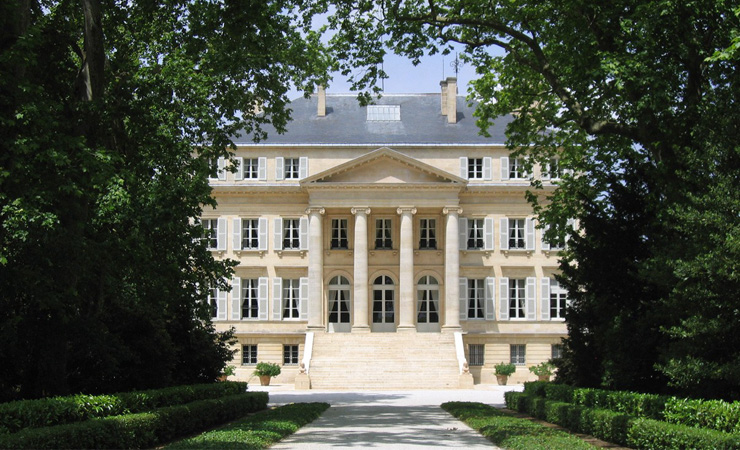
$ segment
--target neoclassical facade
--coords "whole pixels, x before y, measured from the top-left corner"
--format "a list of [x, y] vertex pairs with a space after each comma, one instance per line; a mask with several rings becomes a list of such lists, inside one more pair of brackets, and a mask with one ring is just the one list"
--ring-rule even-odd
[[235, 328], [239, 346], [235, 361], [237, 379], [249, 379], [257, 361], [273, 361], [284, 366], [277, 383], [309, 382], [312, 388], [454, 388], [476, 383], [496, 383], [492, 365], [504, 361], [518, 365], [512, 383], [535, 379], [527, 368], [558, 355], [566, 329], [562, 318], [568, 294], [556, 282], [558, 247], [544, 242], [524, 196], [532, 177], [542, 177], [546, 193], [556, 186], [558, 175], [555, 165], [526, 174], [503, 144], [507, 117], [493, 125], [490, 138], [479, 135], [470, 107], [456, 93], [455, 78], [445, 80], [440, 94], [385, 96], [372, 105], [362, 108], [353, 96], [327, 95], [323, 92], [292, 102], [294, 119], [283, 136], [270, 131], [268, 140], [255, 144], [246, 136], [237, 138], [235, 167], [228, 171], [228, 161], [218, 161], [218, 178], [211, 180], [218, 207], [204, 212], [202, 222], [209, 231], [208, 242], [217, 257], [238, 260], [230, 292], [210, 291], [216, 329]]

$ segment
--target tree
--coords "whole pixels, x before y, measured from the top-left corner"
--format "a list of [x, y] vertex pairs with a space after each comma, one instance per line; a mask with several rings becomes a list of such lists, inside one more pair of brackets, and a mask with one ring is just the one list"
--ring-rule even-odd
[[214, 205], [207, 179], [213, 172], [209, 160], [228, 156], [233, 134], [242, 128], [264, 138], [260, 125], [269, 122], [282, 131], [289, 117], [286, 94], [291, 84], [305, 90], [325, 77], [328, 61], [316, 34], [310, 30], [310, 15], [300, 13], [300, 1], [274, 0], [213, 2], [196, 0], [114, 2], [110, 0], [8, 0], [0, 5], [0, 254], [0, 399], [35, 397], [77, 391], [95, 392], [160, 386], [175, 383], [214, 380], [231, 355], [228, 345], [231, 335], [215, 333], [205, 301], [209, 285], [227, 288], [224, 278], [231, 273], [231, 262], [215, 261], [200, 240], [203, 229], [195, 222], [205, 206]]
[[478, 102], [476, 117], [483, 133], [492, 120], [503, 114], [516, 113], [508, 129], [508, 146], [534, 163], [546, 164], [552, 157], [559, 157], [561, 166], [573, 169], [573, 175], [566, 175], [555, 193], [545, 198], [536, 179], [529, 197], [541, 219], [550, 225], [549, 238], [563, 238], [568, 218], [576, 217], [581, 225], [562, 262], [563, 279], [575, 299], [567, 318], [569, 329], [562, 376], [583, 385], [658, 390], [667, 385], [683, 394], [740, 397], [740, 337], [732, 333], [740, 319], [738, 226], [740, 206], [731, 186], [737, 186], [740, 148], [738, 93], [738, 5], [736, 1], [695, 0], [539, 1], [388, 0], [378, 1], [333, 1], [335, 11], [329, 23], [336, 33], [331, 42], [356, 89], [370, 89], [384, 75], [380, 63], [388, 50], [417, 60], [421, 55], [449, 51], [449, 43], [465, 44], [464, 58], [475, 66], [480, 78], [473, 82], [469, 98]]

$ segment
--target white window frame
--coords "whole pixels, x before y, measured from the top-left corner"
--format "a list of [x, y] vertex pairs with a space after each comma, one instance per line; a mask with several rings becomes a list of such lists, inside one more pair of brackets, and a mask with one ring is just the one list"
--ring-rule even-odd
[[563, 352], [563, 345], [561, 344], [551, 344], [551, 359], [555, 359], [562, 358]]
[[[393, 249], [393, 218], [385, 217], [376, 217], [374, 222], [375, 224], [374, 234], [375, 236], [374, 241], [376, 250], [389, 250]], [[377, 246], [379, 241], [381, 241], [381, 245]], [[383, 224], [380, 227], [379, 224]]]
[[283, 365], [288, 366], [299, 365], [299, 344], [283, 344]]
[[283, 218], [282, 239], [282, 250], [300, 250], [300, 236], [301, 232], [300, 225], [300, 218]]
[[[260, 297], [259, 293], [260, 289], [260, 278], [241, 278], [241, 295], [240, 304], [238, 307], [241, 314], [241, 319], [259, 320], [263, 314], [264, 304], [263, 306], [264, 299]], [[245, 315], [245, 311], [249, 312]]]
[[[534, 220], [530, 218], [509, 218], [505, 217], [500, 219], [500, 246], [502, 251], [525, 251], [529, 252], [534, 251], [535, 245], [535, 231]], [[515, 229], [512, 225], [522, 223], [519, 221], [523, 221], [523, 247], [518, 245], [514, 247], [511, 246], [511, 240], [520, 240], [517, 231], [522, 229], [518, 225]]]
[[524, 180], [528, 178], [528, 174], [526, 172], [524, 168], [524, 159], [519, 157], [509, 157], [509, 165], [508, 169], [509, 173], [508, 179], [515, 180]]
[[349, 223], [349, 218], [338, 217], [336, 218], [330, 218], [331, 222], [330, 249], [335, 250], [344, 250], [349, 249], [349, 233], [348, 229]]
[[484, 366], [485, 362], [485, 344], [468, 344], [468, 362], [469, 366]]
[[515, 278], [513, 279], [509, 279], [509, 303], [508, 307], [509, 313], [509, 319], [526, 319], [526, 279], [522, 278]]
[[526, 364], [526, 344], [510, 344], [510, 362], [515, 365], [522, 366]]
[[258, 346], [255, 344], [242, 344], [242, 365], [247, 366], [256, 365], [258, 361]]
[[437, 222], [436, 218], [423, 218], [419, 218], [419, 250], [434, 250], [438, 249], [437, 228]]
[[481, 250], [485, 248], [485, 218], [467, 218], [467, 241], [466, 246], [467, 250]]

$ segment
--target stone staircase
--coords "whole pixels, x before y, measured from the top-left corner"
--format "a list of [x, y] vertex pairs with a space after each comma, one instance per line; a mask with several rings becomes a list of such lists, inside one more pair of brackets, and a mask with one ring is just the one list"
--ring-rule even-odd
[[311, 389], [442, 389], [459, 388], [459, 368], [456, 356], [453, 333], [425, 333], [403, 332], [401, 333], [374, 333], [362, 334], [340, 333], [316, 333], [314, 337], [313, 353], [310, 365]]

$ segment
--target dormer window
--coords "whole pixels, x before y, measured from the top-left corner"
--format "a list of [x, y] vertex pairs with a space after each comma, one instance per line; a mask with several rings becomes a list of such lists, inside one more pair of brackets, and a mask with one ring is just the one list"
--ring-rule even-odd
[[400, 105], [367, 105], [367, 121], [400, 121]]

